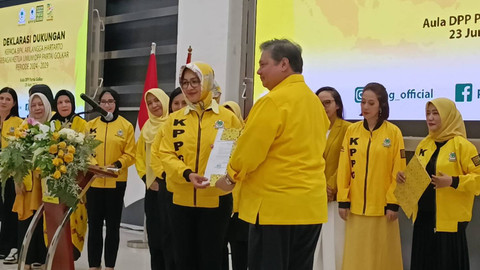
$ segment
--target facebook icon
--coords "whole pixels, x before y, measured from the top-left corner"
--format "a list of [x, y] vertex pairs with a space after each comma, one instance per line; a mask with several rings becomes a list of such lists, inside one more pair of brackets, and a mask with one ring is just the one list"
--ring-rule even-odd
[[473, 91], [473, 85], [470, 83], [466, 83], [462, 84], [456, 84], [455, 97], [455, 101], [458, 102], [470, 102], [472, 101]]

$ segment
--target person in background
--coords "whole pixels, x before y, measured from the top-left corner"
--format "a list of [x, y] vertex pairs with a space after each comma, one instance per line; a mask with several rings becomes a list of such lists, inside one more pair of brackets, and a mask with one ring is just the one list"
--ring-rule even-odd
[[174, 259], [170, 248], [165, 248], [163, 241], [165, 234], [169, 229], [165, 214], [166, 208], [163, 203], [162, 197], [166, 196], [162, 194], [166, 192], [166, 186], [164, 176], [155, 174], [151, 167], [151, 157], [152, 145], [156, 135], [167, 119], [169, 114], [168, 110], [169, 98], [163, 90], [156, 88], [152, 88], [145, 93], [144, 98], [147, 106], [149, 118], [143, 126], [136, 147], [136, 162], [135, 164], [138, 174], [146, 185], [145, 204], [146, 226], [150, 252], [151, 270], [174, 269]]
[[263, 86], [271, 91], [257, 101], [249, 114], [249, 118], [241, 135], [227, 167], [227, 175], [216, 182], [217, 187], [223, 190], [232, 190], [237, 184], [241, 184], [238, 205], [239, 218], [250, 223], [248, 245], [248, 268], [252, 270], [263, 269], [290, 269], [300, 270], [312, 269], [315, 248], [322, 224], [327, 221], [327, 198], [324, 172], [325, 162], [322, 156], [326, 143], [326, 135], [329, 125], [329, 121], [320, 101], [306, 84], [302, 75], [303, 63], [300, 46], [286, 39], [274, 39], [261, 44], [260, 48], [262, 52], [257, 73], [262, 81]]
[[[176, 269], [174, 260], [175, 260], [174, 250], [172, 248], [172, 232], [173, 230], [170, 216], [169, 214], [173, 205], [173, 193], [168, 190], [166, 184], [166, 175], [162, 163], [162, 157], [159, 150], [161, 141], [163, 137], [161, 129], [159, 129], [151, 146], [151, 157], [150, 166], [156, 176], [158, 177], [160, 186], [159, 187], [158, 199], [160, 220], [162, 224], [161, 239], [161, 248], [165, 251], [164, 255], [167, 260], [167, 265], [172, 265], [165, 269]], [[183, 93], [179, 87], [170, 93], [169, 104], [169, 112], [170, 114], [183, 108], [187, 105]]]
[[[466, 270], [470, 269], [469, 256], [466, 233], [466, 228], [472, 217], [472, 211], [475, 195], [480, 195], [480, 159], [476, 147], [467, 140], [465, 126], [461, 115], [453, 101], [445, 98], [437, 98], [426, 103], [426, 119], [429, 135], [420, 142], [415, 150], [415, 154], [426, 169], [432, 180], [418, 202], [417, 211], [413, 213], [414, 226], [410, 270], [445, 270], [449, 269]], [[397, 182], [415, 181], [415, 179], [406, 178], [404, 172], [400, 171], [397, 175]]]
[[103, 246], [103, 225], [105, 220], [106, 226], [106, 232], [104, 253], [105, 263], [105, 269], [110, 270], [114, 269], [116, 261], [119, 243], [119, 233], [123, 203], [128, 171], [128, 167], [134, 164], [135, 160], [135, 149], [134, 130], [132, 124], [127, 120], [119, 115], [119, 103], [120, 101], [118, 93], [110, 89], [106, 89], [100, 95], [99, 102], [101, 107], [106, 111], [112, 113], [114, 116], [112, 120], [108, 121], [103, 116], [95, 118], [87, 123], [87, 129], [97, 137], [95, 138], [103, 142], [95, 149], [95, 157], [96, 161], [99, 166], [105, 166], [114, 169], [118, 169], [119, 173], [117, 178], [96, 178], [87, 192], [88, 236], [87, 249], [88, 247], [88, 258], [90, 270], [101, 269], [101, 261]]
[[223, 192], [210, 185], [208, 179], [203, 176], [214, 140], [219, 128], [241, 128], [241, 123], [234, 114], [218, 104], [212, 97], [215, 87], [214, 71], [208, 64], [200, 62], [194, 62], [181, 67], [179, 81], [188, 106], [170, 115], [162, 130], [160, 146], [158, 156], [166, 173], [167, 189], [173, 193], [173, 204], [170, 209], [170, 216], [173, 227], [173, 245], [176, 268], [180, 270], [194, 270], [198, 269], [221, 270], [224, 242], [227, 228], [232, 209], [232, 196], [230, 192]]
[[[18, 253], [18, 217], [17, 213], [12, 210], [15, 199], [15, 185], [13, 179], [9, 178], [10, 179], [1, 179], [0, 191], [2, 190], [1, 185], [4, 185], [3, 197], [0, 193], [0, 199], [3, 204], [3, 217], [0, 229], [0, 259], [4, 259], [8, 257], [7, 261], [14, 262]], [[5, 148], [8, 144], [7, 137], [14, 136], [15, 129], [21, 125], [23, 121], [19, 116], [18, 103], [18, 99], [15, 90], [9, 87], [5, 87], [0, 90], [0, 129], [1, 133], [0, 146], [1, 149]]]
[[325, 170], [325, 175], [327, 183], [328, 211], [328, 222], [323, 225], [317, 245], [314, 263], [314, 269], [321, 270], [340, 270], [342, 266], [344, 241], [345, 237], [345, 223], [338, 215], [338, 203], [336, 202], [337, 188], [337, 175], [338, 163], [343, 140], [347, 129], [351, 124], [343, 119], [343, 103], [340, 95], [336, 89], [332, 87], [321, 87], [316, 93], [324, 107], [330, 122], [330, 126], [327, 135], [326, 149], [323, 155], [326, 161]]
[[[238, 208], [237, 204], [240, 185], [238, 185], [232, 190], [233, 198], [233, 215], [231, 216], [227, 232], [227, 237], [225, 247], [225, 251], [223, 263], [223, 270], [228, 270], [229, 268], [228, 248], [227, 243], [231, 244], [230, 245], [231, 257], [233, 270], [246, 270], [248, 261], [248, 223], [238, 218]], [[235, 101], [228, 101], [222, 104], [225, 108], [233, 112], [241, 122], [243, 125], [244, 121], [242, 115], [240, 106]]]
[[384, 86], [378, 83], [370, 83], [364, 86], [361, 103], [361, 114], [365, 119], [350, 125], [347, 129], [340, 154], [337, 175], [337, 200], [339, 204], [339, 215], [346, 221], [345, 242], [343, 262], [343, 269], [396, 270], [403, 269], [398, 219], [397, 214], [399, 206], [393, 193], [396, 186], [395, 177], [398, 171], [403, 171], [406, 165], [403, 137], [399, 128], [386, 120], [389, 116], [388, 95]]
[[[52, 116], [51, 121], [54, 121], [57, 129], [64, 127], [70, 128], [78, 132], [85, 133], [87, 132], [87, 121], [75, 114], [75, 99], [73, 93], [64, 89], [57, 92], [54, 99], [57, 109], [57, 113]], [[84, 241], [87, 229], [87, 212], [85, 203], [79, 202], [75, 210], [70, 217], [70, 224], [73, 247], [73, 256], [74, 260], [78, 260], [84, 247]]]
[[169, 108], [169, 113], [171, 113], [181, 109], [187, 105], [186, 103], [184, 94], [182, 92], [180, 87], [178, 87], [173, 91], [172, 91], [170, 95]]
[[[12, 210], [18, 214], [18, 242], [17, 246], [20, 248], [34, 214], [38, 209], [42, 203], [42, 195], [41, 176], [39, 171], [35, 170], [27, 175], [24, 179], [22, 184], [15, 184], [16, 197]], [[26, 256], [25, 269], [31, 269], [32, 265], [43, 265], [45, 262], [45, 258], [47, 251], [45, 244], [43, 230], [43, 219], [40, 219], [33, 233], [28, 251]], [[29, 118], [33, 121], [41, 123], [45, 123], [49, 121], [52, 115], [51, 106], [46, 96], [39, 92], [34, 92], [29, 99], [29, 113], [28, 117], [22, 124], [26, 124]], [[5, 258], [4, 263], [10, 262]]]
[[87, 122], [80, 116], [75, 114], [75, 108], [76, 110], [75, 102], [75, 98], [73, 93], [67, 90], [63, 89], [56, 93], [54, 101], [57, 112], [55, 115], [53, 115], [51, 120], [59, 120], [56, 123], [58, 129], [61, 125], [66, 126], [78, 132], [86, 132], [87, 126]]
[[51, 110], [52, 112], [56, 112], [56, 106], [53, 95], [52, 91], [48, 85], [42, 84], [36, 84], [38, 85], [33, 85], [29, 90], [29, 96], [30, 96], [35, 93], [39, 93], [43, 94], [46, 98], [48, 102], [51, 106]]

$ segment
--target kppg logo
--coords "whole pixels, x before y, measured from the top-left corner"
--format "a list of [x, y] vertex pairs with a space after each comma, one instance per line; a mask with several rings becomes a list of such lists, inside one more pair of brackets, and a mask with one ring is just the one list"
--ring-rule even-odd
[[356, 103], [361, 103], [363, 91], [364, 87], [359, 87], [355, 88], [355, 95], [354, 99]]
[[456, 84], [455, 97], [455, 101], [458, 102], [470, 102], [472, 101], [473, 91], [473, 85], [470, 83], [466, 83], [462, 84]]

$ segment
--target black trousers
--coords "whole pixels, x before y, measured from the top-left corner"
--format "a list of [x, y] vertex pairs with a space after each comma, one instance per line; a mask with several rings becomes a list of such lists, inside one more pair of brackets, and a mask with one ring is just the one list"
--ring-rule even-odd
[[313, 259], [316, 246], [321, 228], [321, 224], [311, 225], [252, 225], [251, 223], [249, 232], [248, 253], [248, 264], [249, 270], [311, 270], [313, 267]]
[[115, 267], [119, 244], [120, 236], [119, 232], [123, 205], [123, 199], [126, 187], [126, 182], [117, 182], [116, 188], [97, 188], [91, 187], [87, 192], [87, 204], [86, 204], [88, 216], [88, 242], [87, 246], [89, 267], [101, 267], [101, 261], [103, 246], [103, 225], [105, 220], [106, 225], [105, 248], [105, 252], [104, 256], [105, 262], [105, 267]]
[[176, 270], [221, 270], [224, 245], [230, 215], [232, 211], [232, 194], [219, 196], [219, 208], [211, 208], [186, 207], [173, 204], [170, 209], [170, 213], [173, 229], [173, 242]]
[[248, 254], [248, 238], [249, 224], [246, 222], [238, 218], [238, 213], [234, 213], [230, 219], [230, 220], [227, 232], [227, 237], [224, 250], [224, 255], [222, 269], [225, 270], [229, 270], [229, 266], [228, 249], [227, 244], [230, 244], [232, 264], [232, 270], [247, 270]]
[[[0, 254], [8, 255], [8, 254], [12, 248], [18, 248], [17, 244], [18, 240], [18, 217], [17, 213], [12, 211], [13, 205], [16, 197], [15, 190], [14, 182], [12, 178], [9, 178], [5, 183], [5, 187], [3, 201], [3, 218], [0, 231]], [[0, 189], [1, 191], [1, 184]]]
[[[151, 261], [151, 270], [174, 270], [174, 260], [172, 246], [172, 230], [167, 211], [169, 202], [171, 205], [171, 196], [167, 193], [165, 181], [160, 180], [159, 183], [159, 191], [147, 190], [145, 197], [145, 203], [146, 225]], [[170, 203], [168, 200], [170, 197]]]
[[[27, 255], [26, 260], [26, 265], [30, 265], [33, 263], [39, 263], [44, 264], [47, 252], [47, 247], [46, 249], [43, 231], [43, 218], [41, 218], [36, 227], [32, 236]], [[19, 252], [22, 245], [23, 240], [30, 224], [33, 219], [33, 216], [25, 220], [18, 220], [18, 244]]]

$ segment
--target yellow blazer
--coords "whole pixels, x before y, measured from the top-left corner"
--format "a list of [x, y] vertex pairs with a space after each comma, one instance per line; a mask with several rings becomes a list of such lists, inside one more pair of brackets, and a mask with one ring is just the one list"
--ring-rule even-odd
[[326, 162], [325, 171], [325, 175], [328, 186], [333, 189], [337, 191], [337, 172], [339, 160], [340, 152], [345, 134], [348, 127], [351, 123], [337, 117], [330, 131], [329, 135], [327, 139], [325, 151], [323, 156], [324, 156]]

